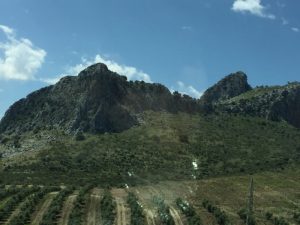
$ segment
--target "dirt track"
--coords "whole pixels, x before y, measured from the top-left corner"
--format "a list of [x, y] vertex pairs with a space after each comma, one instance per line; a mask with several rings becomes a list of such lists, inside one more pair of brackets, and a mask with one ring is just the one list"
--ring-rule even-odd
[[53, 192], [48, 194], [47, 194], [44, 201], [39, 208], [33, 215], [31, 225], [39, 225], [43, 218], [43, 216], [48, 209], [53, 199], [58, 193], [59, 192]]
[[170, 213], [174, 220], [175, 224], [176, 225], [184, 225], [183, 221], [182, 220], [179, 212], [175, 208], [170, 206]]
[[100, 206], [101, 197], [102, 191], [99, 189], [96, 188], [92, 190], [89, 201], [87, 206], [87, 210], [86, 225], [101, 225]]
[[154, 212], [150, 210], [146, 209], [145, 208], [146, 220], [148, 225], [156, 225]]
[[58, 222], [58, 225], [68, 225], [69, 217], [73, 208], [73, 206], [78, 194], [78, 190], [77, 192], [75, 192], [67, 198], [67, 199], [64, 204], [61, 217]]
[[117, 217], [115, 223], [117, 225], [129, 225], [130, 223], [130, 210], [127, 205], [126, 202], [127, 192], [123, 189], [112, 189], [111, 194], [112, 192], [113, 197], [115, 198], [117, 210]]

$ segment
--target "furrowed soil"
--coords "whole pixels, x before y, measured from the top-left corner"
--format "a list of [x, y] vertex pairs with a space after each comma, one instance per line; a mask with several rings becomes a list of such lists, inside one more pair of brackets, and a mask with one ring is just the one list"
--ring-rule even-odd
[[94, 188], [91, 192], [89, 200], [87, 205], [86, 220], [86, 225], [101, 225], [100, 205], [101, 200], [101, 196], [103, 192], [103, 190], [96, 188]]
[[75, 191], [74, 193], [67, 197], [67, 199], [64, 204], [62, 212], [61, 217], [58, 222], [58, 225], [68, 225], [69, 217], [71, 213], [76, 199], [78, 195], [78, 191]]
[[130, 223], [130, 210], [126, 202], [127, 194], [126, 190], [124, 189], [112, 189], [111, 192], [116, 202], [117, 213], [117, 217], [115, 223], [117, 225], [129, 225]]

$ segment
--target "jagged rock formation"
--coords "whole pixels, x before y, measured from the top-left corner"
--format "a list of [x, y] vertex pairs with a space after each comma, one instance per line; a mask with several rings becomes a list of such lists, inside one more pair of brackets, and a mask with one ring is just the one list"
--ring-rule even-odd
[[252, 89], [250, 85], [248, 83], [246, 74], [242, 72], [236, 72], [238, 73], [233, 73], [227, 76], [221, 80], [216, 84], [206, 90], [200, 99], [200, 103], [204, 105], [210, 105], [222, 100], [228, 99], [239, 95], [248, 91]]
[[256, 116], [262, 117], [271, 120], [275, 121], [284, 120], [293, 125], [300, 128], [300, 83], [295, 82], [284, 86], [264, 87], [258, 87], [252, 90], [234, 98], [227, 100], [219, 102], [215, 107], [216, 111], [223, 112], [233, 113]]
[[176, 93], [173, 96], [166, 87], [160, 84], [151, 84], [143, 82], [129, 82], [125, 76], [121, 76], [113, 72], [109, 71], [106, 65], [100, 63], [91, 66], [80, 72], [78, 76], [68, 76], [61, 79], [57, 84], [43, 88], [30, 94], [25, 98], [18, 101], [10, 107], [1, 121], [0, 126], [0, 133], [15, 133], [20, 134], [29, 131], [56, 128], [64, 130], [70, 133], [79, 131], [90, 132], [120, 132], [138, 124], [137, 114], [143, 111], [147, 110], [175, 112], [180, 111], [192, 113], [198, 111], [199, 107], [196, 100]]
[[233, 113], [263, 117], [272, 120], [284, 120], [295, 126], [300, 128], [300, 83], [294, 83], [281, 87], [261, 87], [253, 89], [248, 83], [246, 74], [242, 72], [230, 74], [208, 89], [198, 101], [186, 95], [182, 95], [177, 92], [173, 94], [163, 85], [146, 83], [142, 81], [127, 81], [126, 77], [108, 70], [106, 65], [100, 63], [91, 66], [80, 72], [78, 76], [67, 76], [61, 79], [57, 84], [43, 88], [30, 94], [25, 98], [18, 101], [10, 107], [0, 122], [0, 134], [17, 135], [30, 131], [46, 130], [55, 128], [69, 133], [84, 132], [96, 133], [113, 132], [121, 132], [140, 123], [139, 114], [147, 110], [158, 111], [196, 113], [203, 112]]

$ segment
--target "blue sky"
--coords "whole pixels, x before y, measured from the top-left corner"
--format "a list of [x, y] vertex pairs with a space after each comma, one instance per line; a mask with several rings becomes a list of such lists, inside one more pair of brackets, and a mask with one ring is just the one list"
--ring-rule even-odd
[[289, 81], [300, 80], [300, 1], [294, 0], [105, 0], [0, 0], [0, 118], [12, 103], [33, 91], [54, 82], [65, 74], [75, 75], [86, 66], [95, 62], [105, 62], [109, 68], [125, 75], [130, 79], [136, 79], [162, 83], [171, 89], [180, 91], [198, 97], [204, 90], [227, 74], [240, 70], [247, 72], [251, 86], [264, 85], [285, 84]]

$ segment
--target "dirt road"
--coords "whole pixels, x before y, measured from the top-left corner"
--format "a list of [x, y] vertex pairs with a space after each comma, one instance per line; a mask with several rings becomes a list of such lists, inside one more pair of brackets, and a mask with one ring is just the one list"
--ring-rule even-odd
[[64, 204], [62, 211], [61, 217], [58, 222], [58, 225], [68, 225], [69, 217], [73, 208], [74, 203], [78, 195], [78, 191], [75, 191], [72, 195], [68, 196], [67, 199]]
[[180, 213], [176, 210], [178, 209], [173, 208], [175, 207], [170, 206], [170, 213], [174, 220], [175, 224], [176, 225], [184, 225], [183, 221], [182, 221]]
[[94, 188], [92, 191], [88, 202], [87, 209], [86, 225], [101, 225], [100, 206], [102, 190], [97, 188]]
[[129, 225], [130, 223], [130, 210], [127, 205], [126, 202], [127, 192], [123, 189], [112, 189], [111, 193], [115, 199], [116, 203], [117, 217], [115, 223], [117, 225]]
[[51, 203], [54, 198], [58, 193], [59, 192], [51, 192], [45, 196], [45, 200], [42, 203], [40, 207], [38, 207], [38, 210], [33, 214], [32, 219], [31, 225], [39, 225], [42, 220], [45, 213], [48, 209]]
[[145, 209], [146, 219], [148, 225], [156, 225], [155, 219], [155, 215], [153, 211], [148, 209]]

